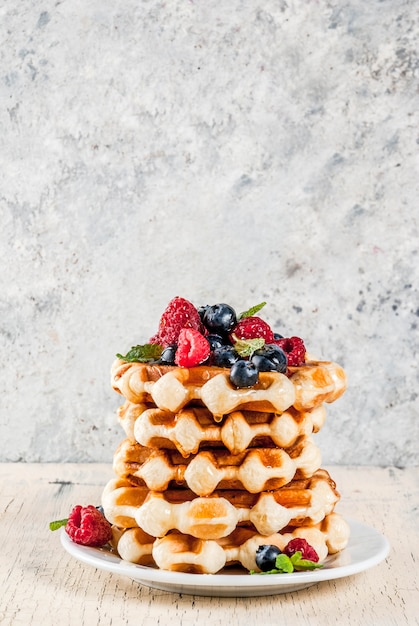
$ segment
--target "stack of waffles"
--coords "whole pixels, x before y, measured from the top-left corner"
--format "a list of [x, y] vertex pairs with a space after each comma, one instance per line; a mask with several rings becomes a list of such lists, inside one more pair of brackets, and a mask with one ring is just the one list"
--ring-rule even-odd
[[156, 566], [166, 570], [199, 573], [214, 573], [231, 564], [240, 565], [249, 570], [258, 570], [255, 560], [256, 550], [261, 544], [274, 544], [281, 550], [292, 538], [301, 537], [314, 547], [321, 561], [346, 547], [349, 536], [348, 524], [333, 510], [339, 498], [335, 483], [326, 470], [321, 468], [321, 454], [312, 437], [325, 422], [325, 404], [335, 401], [345, 390], [346, 380], [343, 368], [332, 362], [308, 360], [300, 366], [288, 368], [287, 373], [261, 372], [257, 384], [249, 388], [236, 388], [231, 384], [227, 369], [202, 365], [191, 368], [125, 361], [117, 358], [112, 367], [112, 387], [126, 399], [118, 411], [118, 418], [126, 436], [114, 454], [114, 477], [104, 488], [102, 503], [106, 518], [112, 523], [114, 531], [113, 543], [121, 558], [134, 563]]

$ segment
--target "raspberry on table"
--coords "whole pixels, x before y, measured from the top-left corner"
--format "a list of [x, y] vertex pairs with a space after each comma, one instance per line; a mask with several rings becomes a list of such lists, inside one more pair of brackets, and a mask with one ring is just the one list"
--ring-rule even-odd
[[149, 341], [149, 343], [157, 343], [165, 347], [173, 344], [177, 344], [180, 331], [184, 328], [190, 328], [198, 331], [204, 334], [204, 330], [198, 310], [192, 303], [185, 299], [177, 296], [170, 301], [160, 319], [158, 331]]
[[239, 321], [232, 331], [230, 337], [234, 343], [234, 339], [233, 335], [238, 339], [244, 339], [242, 340], [250, 339], [263, 338], [267, 344], [274, 343], [274, 334], [268, 323], [256, 316], [250, 316]]
[[178, 341], [178, 345], [175, 356], [175, 362], [178, 366], [185, 367], [193, 367], [202, 363], [207, 359], [210, 354], [210, 345], [208, 341], [199, 331], [189, 328], [182, 328], [179, 334]]
[[70, 514], [66, 525], [65, 530], [70, 537], [75, 543], [88, 546], [100, 547], [109, 542], [112, 537], [112, 530], [111, 525], [102, 514], [95, 506], [91, 505], [86, 506], [76, 505], [72, 510]]
[[313, 547], [303, 538], [297, 537], [288, 542], [288, 543], [283, 550], [283, 553], [290, 557], [297, 551], [301, 551], [302, 555], [302, 559], [305, 559], [314, 562], [319, 562], [319, 557], [317, 553]]
[[288, 366], [297, 366], [302, 365], [305, 361], [305, 357], [306, 349], [303, 340], [298, 337], [294, 336], [289, 338], [285, 338], [275, 339], [274, 343], [282, 349], [286, 353]]

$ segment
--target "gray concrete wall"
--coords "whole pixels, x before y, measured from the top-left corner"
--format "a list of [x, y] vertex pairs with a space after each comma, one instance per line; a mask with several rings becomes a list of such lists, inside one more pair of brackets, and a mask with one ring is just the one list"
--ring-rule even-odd
[[0, 397], [0, 461], [109, 461], [122, 435], [114, 413], [121, 399], [110, 389], [109, 370], [115, 354], [147, 339], [155, 331], [160, 314], [172, 296], [182, 295], [198, 305], [225, 301], [242, 310], [262, 300], [269, 302], [262, 315], [279, 330], [303, 337], [310, 352], [343, 364], [350, 380], [347, 393], [329, 409], [326, 425], [317, 438], [326, 463], [411, 465], [418, 462], [418, 147], [418, 10], [415, 0], [302, 2], [280, 0], [213, 2], [135, 0], [3, 1], [0, 10], [0, 192], [1, 244], [0, 337], [3, 362]]

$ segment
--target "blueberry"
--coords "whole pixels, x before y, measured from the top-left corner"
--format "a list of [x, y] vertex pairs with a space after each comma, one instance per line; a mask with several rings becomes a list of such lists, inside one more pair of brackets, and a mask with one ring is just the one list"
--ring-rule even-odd
[[203, 319], [206, 312], [209, 307], [209, 305], [203, 305], [198, 308], [198, 312], [202, 322], [203, 322]]
[[258, 380], [258, 375], [259, 373], [257, 367], [251, 361], [247, 361], [240, 359], [234, 363], [231, 367], [230, 374], [230, 380], [232, 384], [238, 388], [250, 387], [256, 384]]
[[282, 373], [286, 373], [287, 367], [287, 357], [284, 351], [280, 347], [273, 344], [267, 344], [262, 348], [254, 352], [251, 358], [251, 362], [254, 363], [257, 368], [260, 372], [275, 371]]
[[225, 345], [215, 349], [212, 353], [212, 357], [211, 361], [214, 366], [230, 368], [233, 364], [240, 360], [240, 356], [234, 349], [231, 345]]
[[210, 331], [218, 333], [229, 333], [237, 323], [237, 317], [233, 308], [226, 304], [221, 303], [206, 307], [203, 317], [203, 323]]
[[274, 335], [274, 339], [277, 340], [281, 339], [284, 337], [278, 333], [275, 332]]
[[177, 349], [177, 345], [175, 344], [171, 344], [163, 349], [162, 353], [158, 362], [159, 364], [168, 365], [173, 365], [175, 361], [175, 354]]
[[256, 564], [261, 571], [268, 571], [274, 569], [277, 556], [281, 554], [281, 550], [277, 546], [273, 545], [260, 545], [257, 549], [255, 558]]
[[209, 342], [211, 351], [212, 351], [225, 345], [225, 341], [223, 337], [221, 335], [212, 333], [206, 336], [206, 338]]

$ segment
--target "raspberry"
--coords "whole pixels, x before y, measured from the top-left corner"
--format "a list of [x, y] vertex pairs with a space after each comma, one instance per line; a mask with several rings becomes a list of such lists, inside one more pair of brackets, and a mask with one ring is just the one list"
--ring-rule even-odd
[[65, 529], [67, 533], [74, 542], [82, 545], [99, 547], [104, 545], [112, 538], [112, 531], [110, 523], [106, 520], [102, 513], [92, 505], [84, 507], [77, 505], [72, 510], [69, 516]]
[[178, 343], [179, 332], [184, 328], [191, 328], [198, 331], [203, 332], [203, 328], [200, 316], [198, 311], [192, 303], [181, 297], [175, 297], [168, 304], [160, 319], [158, 331], [149, 341], [149, 343], [157, 343], [163, 345], [164, 347]]
[[283, 553], [290, 557], [297, 551], [301, 551], [302, 555], [302, 559], [309, 560], [313, 562], [319, 562], [319, 557], [317, 553], [313, 547], [303, 538], [294, 538], [287, 544], [283, 550]]
[[300, 337], [292, 336], [294, 337], [277, 339], [273, 342], [277, 345], [286, 353], [288, 366], [297, 366], [302, 365], [305, 361], [305, 357], [306, 349], [304, 345], [303, 341]]
[[206, 360], [210, 353], [210, 345], [208, 341], [199, 331], [189, 328], [181, 328], [178, 339], [178, 347], [175, 356], [175, 362], [178, 366], [185, 367], [192, 367], [198, 365]]
[[274, 343], [274, 333], [268, 324], [260, 318], [256, 316], [252, 316], [241, 319], [234, 328], [230, 336], [234, 344], [234, 336], [239, 339], [250, 339], [263, 338], [266, 343]]

